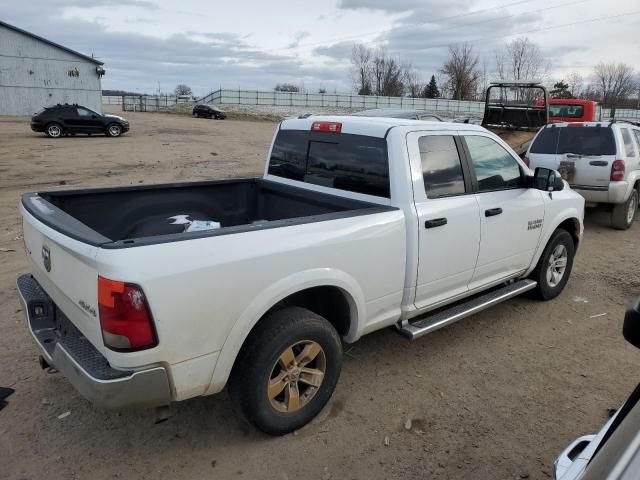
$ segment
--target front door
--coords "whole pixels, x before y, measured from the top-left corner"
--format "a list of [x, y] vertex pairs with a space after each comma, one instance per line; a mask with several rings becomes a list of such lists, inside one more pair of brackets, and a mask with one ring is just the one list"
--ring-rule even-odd
[[93, 111], [83, 107], [76, 107], [77, 115], [77, 122], [80, 128], [79, 132], [84, 133], [102, 133], [104, 129], [100, 118], [97, 113]]
[[543, 192], [524, 186], [524, 174], [516, 157], [492, 138], [480, 132], [462, 135], [465, 144], [473, 179], [477, 192], [475, 196], [479, 207], [481, 240], [477, 264], [469, 286], [471, 290], [499, 282], [527, 269], [530, 265], [538, 244], [544, 219], [544, 210]]
[[422, 168], [422, 182], [414, 188], [414, 197], [419, 223], [418, 227], [419, 255], [415, 301], [415, 306], [419, 309], [439, 304], [466, 292], [474, 271], [480, 244], [480, 220], [477, 200], [473, 194], [470, 175], [466, 164], [462, 162], [461, 144], [455, 132], [440, 132], [412, 132], [407, 137], [409, 153], [414, 165], [420, 164]]

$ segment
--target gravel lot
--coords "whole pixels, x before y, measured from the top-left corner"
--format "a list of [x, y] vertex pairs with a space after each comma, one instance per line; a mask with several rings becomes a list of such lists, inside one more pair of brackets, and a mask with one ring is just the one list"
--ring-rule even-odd
[[484, 479], [551, 478], [554, 457], [576, 436], [596, 430], [605, 422], [607, 409], [619, 405], [639, 380], [640, 353], [622, 340], [621, 327], [625, 306], [640, 293], [640, 223], [625, 232], [610, 230], [606, 211], [587, 212], [586, 233], [568, 286], [560, 297], [544, 304], [520, 297], [411, 343], [390, 329], [375, 332], [348, 348], [343, 371], [336, 394], [319, 417], [300, 431], [281, 438], [269, 438], [240, 422], [233, 414], [226, 394], [175, 404], [170, 420], [154, 426], [152, 411], [105, 412], [94, 409], [61, 377], [39, 370], [36, 350], [26, 329], [14, 282], [28, 268], [22, 242], [18, 205], [20, 193], [34, 190], [259, 175], [275, 124], [266, 122], [200, 120], [176, 115], [129, 113], [133, 131], [121, 138], [79, 137], [54, 140], [30, 132], [26, 118], [0, 118], [0, 295], [0, 385], [16, 388], [0, 415], [0, 479], [111, 478], [248, 478], [291, 479], [301, 477], [323, 479], [439, 478]]

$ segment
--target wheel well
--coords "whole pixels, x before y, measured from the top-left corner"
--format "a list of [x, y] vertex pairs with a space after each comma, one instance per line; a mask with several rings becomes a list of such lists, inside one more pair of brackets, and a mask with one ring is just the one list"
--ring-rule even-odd
[[344, 336], [348, 334], [351, 324], [351, 305], [346, 293], [342, 289], [332, 286], [321, 286], [307, 289], [297, 292], [285, 298], [272, 307], [267, 313], [291, 306], [298, 306], [309, 310], [321, 316], [334, 326], [339, 335]]
[[580, 230], [580, 224], [578, 220], [574, 218], [569, 218], [571, 219], [564, 220], [557, 228], [565, 230], [570, 233], [574, 241], [574, 245], [577, 247], [579, 243], [580, 238], [579, 234]]

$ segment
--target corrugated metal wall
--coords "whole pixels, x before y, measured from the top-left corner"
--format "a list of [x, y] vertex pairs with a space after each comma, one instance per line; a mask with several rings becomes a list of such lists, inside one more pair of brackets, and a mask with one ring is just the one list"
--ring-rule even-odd
[[0, 115], [31, 115], [42, 108], [60, 103], [77, 103], [97, 111], [102, 112], [101, 81], [96, 72], [96, 64], [33, 38], [0, 25]]

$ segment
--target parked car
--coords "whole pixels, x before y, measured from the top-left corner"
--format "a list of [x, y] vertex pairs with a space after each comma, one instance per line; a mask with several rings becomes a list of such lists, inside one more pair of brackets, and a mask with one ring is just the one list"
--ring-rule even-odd
[[194, 107], [192, 112], [192, 116], [198, 118], [221, 119], [226, 119], [226, 114], [224, 111], [213, 105], [201, 104]]
[[381, 117], [407, 119], [442, 122], [442, 118], [434, 113], [424, 110], [410, 109], [377, 108], [379, 109], [372, 109], [358, 112], [351, 114], [354, 116]]
[[559, 295], [568, 281], [582, 232], [584, 199], [570, 190], [555, 172], [542, 168], [532, 172], [504, 142], [478, 125], [348, 116], [287, 119], [278, 126], [262, 178], [25, 193], [21, 205], [25, 244], [32, 272], [18, 278], [18, 287], [31, 332], [45, 364], [55, 366], [85, 397], [104, 407], [159, 406], [220, 391], [228, 384], [232, 400], [260, 430], [281, 435], [303, 426], [321, 410], [334, 391], [341, 371], [342, 341], [350, 343], [371, 332], [393, 325], [411, 340], [527, 291], [546, 301]]
[[57, 138], [64, 135], [87, 134], [104, 134], [111, 137], [117, 137], [130, 130], [130, 123], [124, 118], [116, 115], [102, 114], [80, 105], [59, 104], [52, 107], [45, 108], [31, 118], [31, 129], [35, 132], [43, 132], [51, 138]]
[[630, 123], [620, 121], [613, 122], [556, 123], [548, 125], [539, 131], [529, 148], [525, 160], [532, 168], [539, 167], [557, 169], [565, 180], [592, 205], [601, 204], [612, 204], [611, 222], [615, 229], [628, 229], [634, 221], [640, 197], [640, 128]]
[[[560, 455], [556, 460], [554, 467], [555, 480], [637, 480], [640, 476], [640, 385], [639, 384], [623, 405], [596, 435], [588, 435], [580, 437], [572, 442]], [[629, 309], [625, 316], [623, 331], [624, 337], [633, 345], [640, 348], [640, 298]]]

